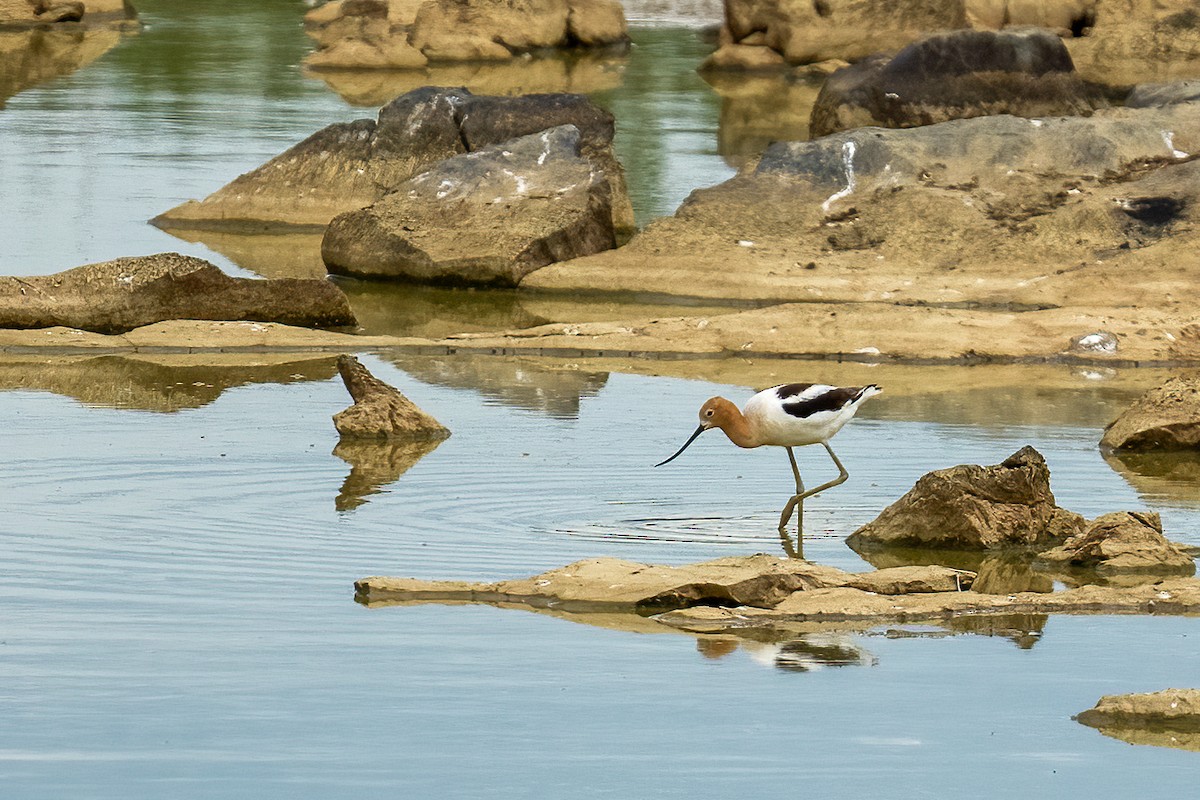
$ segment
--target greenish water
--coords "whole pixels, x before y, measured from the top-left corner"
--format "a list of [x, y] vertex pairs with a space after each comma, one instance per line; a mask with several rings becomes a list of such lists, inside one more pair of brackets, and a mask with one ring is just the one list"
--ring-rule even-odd
[[[476, 358], [366, 358], [369, 367], [451, 427], [454, 436], [429, 452], [340, 445], [329, 418], [349, 403], [329, 358], [210, 357], [0, 358], [0, 665], [0, 795], [22, 800], [283, 797], [612, 798], [781, 795], [922, 798], [966, 791], [977, 797], [1193, 795], [1195, 753], [1120, 744], [1069, 720], [1103, 694], [1196, 685], [1195, 619], [1096, 617], [1006, 619], [956, 627], [894, 626], [868, 630], [714, 637], [481, 607], [362, 608], [352, 601], [352, 581], [372, 573], [495, 581], [598, 555], [672, 564], [781, 548], [774, 527], [792, 478], [780, 452], [738, 450], [712, 434], [667, 468], [653, 469], [695, 426], [695, 409], [713, 393], [743, 401], [755, 380], [879, 381], [886, 388], [834, 442], [852, 478], [808, 505], [806, 555], [850, 570], [868, 568], [842, 541], [931, 469], [964, 462], [995, 463], [1027, 443], [1046, 454], [1060, 504], [1090, 516], [1127, 507], [1159, 510], [1171, 538], [1200, 545], [1200, 471], [1193, 463], [1107, 463], [1095, 448], [1103, 426], [1147, 384], [1144, 377], [1110, 371], [960, 371], [779, 362], [777, 376], [747, 362], [633, 365], [665, 377], [620, 373], [597, 363]], [[41, 274], [118, 256], [174, 249], [212, 259], [232, 272], [276, 269], [235, 246], [182, 241], [144, 223], [184, 199], [203, 196], [324, 125], [369, 113], [353, 104], [392, 85], [341, 84], [302, 74], [301, 2], [144, 2], [146, 29], [82, 69], [12, 96], [0, 112], [0, 274]], [[735, 155], [797, 122], [758, 119], [774, 89], [716, 95], [692, 71], [706, 47], [691, 31], [639, 29], [629, 58], [571, 66], [572, 87], [590, 86], [618, 118], [618, 143], [641, 219], [667, 213], [693, 188], [723, 180]], [[582, 312], [508, 294], [351, 290], [371, 329], [439, 331], [466, 324], [509, 327]], [[808, 448], [800, 460], [808, 479], [832, 471], [822, 452]], [[481, 72], [455, 78], [512, 87], [527, 77]]]

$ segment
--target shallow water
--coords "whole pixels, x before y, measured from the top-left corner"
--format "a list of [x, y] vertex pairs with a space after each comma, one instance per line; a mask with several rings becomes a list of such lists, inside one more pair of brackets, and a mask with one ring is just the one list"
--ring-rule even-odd
[[[1088, 515], [1124, 508], [1158, 509], [1171, 538], [1200, 545], [1200, 470], [1192, 463], [1107, 463], [1095, 449], [1103, 425], [1161, 374], [1104, 370], [919, 368], [753, 361], [630, 363], [479, 358], [365, 358], [369, 367], [447, 424], [455, 435], [430, 451], [339, 445], [329, 417], [349, 403], [329, 358], [256, 356], [0, 357], [0, 630], [0, 783], [9, 798], [353, 797], [389, 790], [403, 797], [667, 797], [774, 795], [932, 797], [965, 790], [980, 797], [1053, 794], [1101, 798], [1194, 793], [1194, 754], [1118, 743], [1069, 720], [1103, 694], [1196, 685], [1195, 619], [1098, 617], [1018, 618], [837, 632], [697, 638], [636, 618], [569, 619], [486, 607], [363, 608], [353, 602], [352, 581], [374, 573], [493, 581], [600, 554], [669, 564], [781, 548], [774, 526], [792, 480], [782, 453], [738, 450], [711, 433], [670, 466], [653, 470], [695, 427], [694, 409], [714, 392], [744, 400], [749, 388], [800, 378], [886, 386], [834, 443], [852, 478], [807, 505], [807, 557], [853, 570], [869, 568], [841, 540], [932, 469], [962, 462], [996, 463], [1026, 443], [1046, 454], [1060, 504]], [[212, 259], [233, 273], [276, 274], [312, 266], [311, 249], [177, 240], [144, 221], [188, 197], [201, 197], [323, 125], [368, 113], [351, 105], [393, 88], [303, 75], [298, 2], [143, 0], [146, 28], [84, 69], [13, 96], [0, 111], [0, 273], [41, 274], [118, 256], [174, 249]], [[646, 29], [628, 58], [517, 74], [501, 70], [455, 76], [479, 88], [565, 80], [613, 108], [640, 218], [669, 213], [691, 188], [720, 181], [757, 141], [798, 124], [799, 114], [764, 120], [752, 104], [774, 96], [771, 85], [708, 88], [692, 70], [706, 48], [693, 32]], [[452, 327], [515, 327], [582, 312], [506, 293], [403, 292], [349, 287], [370, 329], [438, 335]], [[806, 479], [834, 474], [822, 451], [801, 452]], [[620, 309], [589, 304], [588, 313], [614, 317]]]
[[[587, 364], [489, 359], [366, 359], [366, 364], [452, 428], [453, 436], [348, 512], [337, 509], [351, 465], [336, 456], [330, 415], [348, 403], [328, 360], [217, 369], [110, 359], [54, 373], [28, 366], [3, 383], [0, 478], [0, 676], [6, 725], [0, 728], [0, 779], [12, 797], [349, 797], [388, 787], [406, 796], [502, 797], [738, 795], [800, 787], [817, 796], [872, 794], [929, 798], [968, 784], [979, 796], [1002, 797], [1054, 788], [1097, 797], [1125, 797], [1148, 785], [1187, 796], [1195, 754], [1120, 744], [1069, 720], [1103, 694], [1194, 684], [1198, 666], [1192, 619], [1099, 617], [999, 620], [994, 636], [944, 636], [936, 626], [806, 636], [793, 644], [669, 633], [636, 632], [487, 607], [362, 608], [352, 601], [352, 580], [372, 573], [486, 580], [523, 575], [596, 554], [671, 563], [758, 551], [781, 552], [773, 524], [791, 481], [784, 457], [774, 451], [738, 451], [717, 436], [703, 438], [669, 468], [650, 468], [690, 431], [694, 405], [715, 392], [742, 399], [749, 390], [731, 385], [590, 371]], [[1027, 442], [1045, 452], [1060, 503], [1086, 514], [1147, 506], [1161, 511], [1172, 537], [1198, 544], [1195, 481], [1143, 498], [1096, 453], [1099, 424], [1041, 426], [1037, 404], [1076, 405], [1083, 419], [1107, 417], [1132, 394], [1118, 376], [1104, 392], [1056, 372], [1065, 388], [998, 391], [992, 400], [1015, 411], [1003, 422], [962, 407], [962, 393], [919, 390], [881, 367], [877, 379], [896, 383], [899, 400], [875, 399], [835, 441], [852, 479], [810, 505], [808, 557], [854, 570], [867, 568], [840, 540], [929, 469], [961, 461], [996, 462]], [[830, 468], [811, 447], [800, 460], [809, 477]], [[821, 670], [822, 658], [851, 665]], [[912, 406], [945, 410], [909, 416]]]

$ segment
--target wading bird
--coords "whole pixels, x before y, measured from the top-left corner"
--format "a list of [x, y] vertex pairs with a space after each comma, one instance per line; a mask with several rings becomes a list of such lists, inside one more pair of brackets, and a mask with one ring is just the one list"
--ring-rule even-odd
[[[800, 506], [799, 533], [802, 537], [803, 499], [845, 482], [848, 473], [827, 442], [854, 416], [862, 402], [881, 392], [881, 388], [874, 384], [861, 387], [836, 387], [828, 385], [795, 383], [777, 386], [756, 393], [740, 411], [734, 403], [722, 397], [714, 397], [705, 402], [699, 412], [700, 426], [674, 455], [654, 466], [661, 466], [675, 459], [702, 433], [713, 428], [720, 428], [732, 442], [739, 447], [780, 446], [786, 449], [796, 483], [796, 492], [781, 513], [779, 532], [784, 534], [795, 509]], [[839, 477], [812, 489], [805, 490], [792, 448], [821, 443], [839, 470]]]

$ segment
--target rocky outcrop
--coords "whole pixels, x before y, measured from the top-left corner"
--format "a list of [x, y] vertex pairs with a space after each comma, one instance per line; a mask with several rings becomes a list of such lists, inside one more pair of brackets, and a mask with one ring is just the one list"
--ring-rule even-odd
[[1200, 378], [1191, 375], [1174, 377], [1143, 395], [1106, 428], [1100, 444], [1105, 450], [1194, 450], [1200, 448]]
[[810, 129], [812, 137], [865, 126], [905, 128], [963, 118], [1000, 114], [1030, 117], [1057, 115], [1086, 115], [1105, 102], [1078, 77], [1062, 40], [1044, 29], [1024, 28], [997, 32], [964, 30], [932, 35], [909, 45], [893, 56], [874, 56], [832, 74], [823, 86], [813, 108]]
[[322, 243], [322, 255], [331, 273], [364, 278], [389, 278], [421, 283], [487, 286], [516, 286], [526, 274], [548, 264], [616, 247], [609, 183], [579, 151], [579, 132], [572, 126], [563, 126], [449, 159], [403, 184], [396, 191], [368, 208], [341, 215], [332, 221]]
[[63, 326], [101, 333], [119, 333], [164, 320], [250, 320], [308, 327], [338, 327], [356, 324], [345, 295], [328, 280], [281, 279], [263, 280], [230, 277], [206, 261], [173, 253], [124, 258], [84, 266], [52, 275], [21, 278], [0, 276], [0, 328], [43, 328]]
[[57, 23], [91, 22], [109, 22], [135, 17], [135, 12], [126, 0], [0, 0], [0, 27], [24, 27], [50, 25]]
[[1163, 536], [1160, 515], [1150, 512], [1114, 512], [1097, 518], [1091, 522], [1086, 531], [1069, 539], [1063, 545], [1039, 554], [1039, 560], [1066, 567], [1092, 569], [1100, 573], [1117, 573], [1138, 572], [1191, 575], [1195, 574], [1195, 563], [1191, 555], [1178, 545]]
[[[778, 142], [726, 183], [693, 192], [673, 217], [655, 221], [620, 250], [540, 270], [522, 283], [529, 288], [577, 291], [611, 289], [760, 302], [848, 302], [981, 308], [1007, 313], [1072, 306], [1086, 316], [1099, 308], [1120, 315], [1113, 302], [1156, 310], [1183, 309], [1200, 246], [1196, 216], [1200, 198], [1200, 104], [1187, 103], [1152, 109], [1103, 109], [1092, 116], [1027, 120], [1005, 115], [961, 120], [909, 129], [857, 129], [806, 142]], [[1125, 346], [1154, 329], [1141, 324], [1116, 329], [1098, 319], [1052, 343], [1055, 353], [1084, 345], [1082, 338], [1101, 331], [1112, 334], [1117, 347], [1086, 355], [1121, 358]], [[879, 339], [905, 335], [891, 327]], [[994, 313], [990, 324], [1003, 325], [1007, 318]], [[962, 335], [985, 332], [968, 323]], [[1186, 338], [1172, 333], [1180, 350]], [[869, 343], [886, 353], [887, 344]]]
[[309, 66], [316, 68], [390, 69], [419, 68], [433, 62], [507, 61], [522, 53], [554, 48], [603, 47], [627, 43], [628, 39], [622, 6], [615, 0], [426, 0], [335, 0], [309, 12], [305, 19], [306, 31], [317, 41], [318, 49], [308, 59]]
[[203, 228], [257, 232], [278, 228], [320, 230], [339, 214], [364, 208], [396, 190], [402, 183], [447, 158], [560, 125], [573, 124], [582, 131], [582, 152], [603, 171], [611, 189], [614, 226], [626, 236], [634, 224], [622, 169], [612, 153], [613, 117], [579, 95], [529, 95], [512, 99], [473, 95], [465, 90], [424, 87], [397, 98], [380, 110], [378, 118], [331, 125], [198, 202], [191, 200], [155, 218], [152, 223], [164, 228]]
[[1089, 25], [1067, 41], [1077, 68], [1086, 80], [1114, 86], [1127, 86], [1138, 83], [1195, 77], [1200, 69], [1200, 15], [1193, 0], [1095, 0]]
[[343, 355], [338, 357], [337, 368], [355, 404], [332, 417], [340, 435], [345, 438], [417, 441], [439, 441], [448, 437], [451, 432], [424, 412], [397, 390], [375, 377], [353, 356]]
[[1034, 448], [1026, 446], [996, 466], [962, 465], [929, 473], [919, 479], [913, 489], [886, 509], [873, 521], [855, 531], [846, 542], [855, 550], [890, 546], [939, 547], [961, 550], [1039, 546], [1059, 542], [1082, 531], [1085, 523], [1084, 517], [1057, 506], [1050, 488], [1050, 474], [1043, 458]]
[[1200, 689], [1168, 689], [1159, 692], [1138, 694], [1110, 695], [1102, 697], [1093, 708], [1080, 713], [1073, 718], [1083, 724], [1098, 728], [1138, 728], [1200, 733]]

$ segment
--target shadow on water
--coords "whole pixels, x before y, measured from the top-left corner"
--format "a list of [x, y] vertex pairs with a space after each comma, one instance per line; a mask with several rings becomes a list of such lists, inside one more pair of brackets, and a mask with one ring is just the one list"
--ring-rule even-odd
[[384, 487], [395, 482], [421, 459], [437, 448], [442, 441], [396, 442], [372, 440], [350, 440], [342, 439], [334, 449], [333, 454], [351, 466], [351, 471], [344, 482], [335, 500], [335, 509], [340, 512], [348, 512], [368, 502], [368, 497], [385, 491]]
[[205, 406], [213, 402], [227, 389], [257, 383], [283, 384], [326, 380], [337, 374], [335, 359], [331, 357], [296, 359], [285, 354], [276, 355], [258, 353], [249, 355], [214, 354], [143, 357], [109, 356], [57, 359], [6, 357], [0, 361], [0, 391], [17, 390], [46, 391], [74, 399], [88, 405], [123, 409], [168, 412]]

